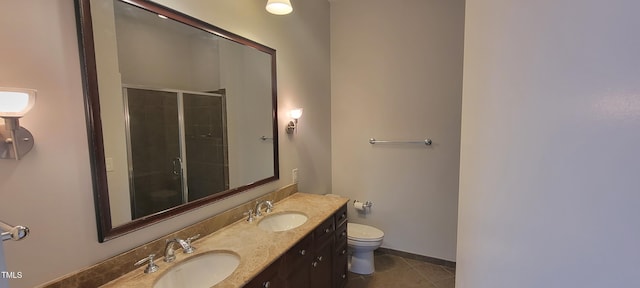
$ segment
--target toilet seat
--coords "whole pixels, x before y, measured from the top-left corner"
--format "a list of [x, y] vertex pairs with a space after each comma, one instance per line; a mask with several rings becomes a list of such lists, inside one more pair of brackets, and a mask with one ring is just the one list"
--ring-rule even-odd
[[378, 242], [382, 240], [385, 234], [381, 230], [371, 226], [354, 223], [347, 223], [347, 234], [348, 240], [359, 242]]

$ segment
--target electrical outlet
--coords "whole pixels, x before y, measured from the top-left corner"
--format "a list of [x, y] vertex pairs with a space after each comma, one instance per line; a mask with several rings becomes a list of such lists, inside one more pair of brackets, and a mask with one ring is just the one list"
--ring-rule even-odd
[[294, 168], [292, 171], [292, 177], [293, 183], [298, 183], [298, 168]]

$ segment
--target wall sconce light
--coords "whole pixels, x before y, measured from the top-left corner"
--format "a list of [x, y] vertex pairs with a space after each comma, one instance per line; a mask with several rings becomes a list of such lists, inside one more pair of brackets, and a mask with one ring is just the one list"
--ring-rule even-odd
[[4, 119], [4, 125], [0, 125], [0, 159], [14, 159], [18, 160], [32, 149], [34, 144], [34, 140], [32, 134], [26, 129], [19, 126], [19, 119], [31, 110], [35, 102], [36, 94], [36, 90], [19, 88], [6, 88], [0, 87], [0, 117]]
[[293, 10], [290, 0], [268, 0], [267, 4], [266, 5], [266, 10], [270, 13], [277, 15], [285, 15], [291, 13]]
[[293, 134], [297, 126], [298, 120], [301, 116], [303, 112], [303, 108], [297, 108], [289, 111], [289, 116], [294, 120], [289, 122], [286, 128], [287, 134]]

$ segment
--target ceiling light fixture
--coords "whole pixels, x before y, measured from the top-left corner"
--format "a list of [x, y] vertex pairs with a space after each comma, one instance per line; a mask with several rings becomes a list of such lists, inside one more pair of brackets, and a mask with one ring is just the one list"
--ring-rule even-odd
[[277, 15], [285, 15], [291, 13], [293, 10], [292, 6], [289, 0], [268, 0], [267, 4], [266, 5], [266, 10], [270, 13]]

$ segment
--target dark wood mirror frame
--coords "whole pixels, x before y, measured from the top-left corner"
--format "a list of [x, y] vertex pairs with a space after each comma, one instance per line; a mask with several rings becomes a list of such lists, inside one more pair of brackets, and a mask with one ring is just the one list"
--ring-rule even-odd
[[102, 127], [99, 101], [98, 82], [90, 5], [90, 0], [75, 0], [81, 65], [85, 98], [85, 108], [93, 183], [94, 196], [99, 242], [103, 242], [178, 215], [260, 185], [279, 179], [277, 107], [276, 51], [268, 47], [205, 22], [171, 9], [149, 1], [137, 0], [120, 0], [126, 3], [131, 4], [154, 13], [166, 16], [174, 20], [240, 44], [254, 48], [271, 56], [272, 113], [274, 170], [274, 175], [243, 186], [238, 187], [168, 209], [157, 213], [133, 220], [117, 227], [113, 227], [110, 207]]

